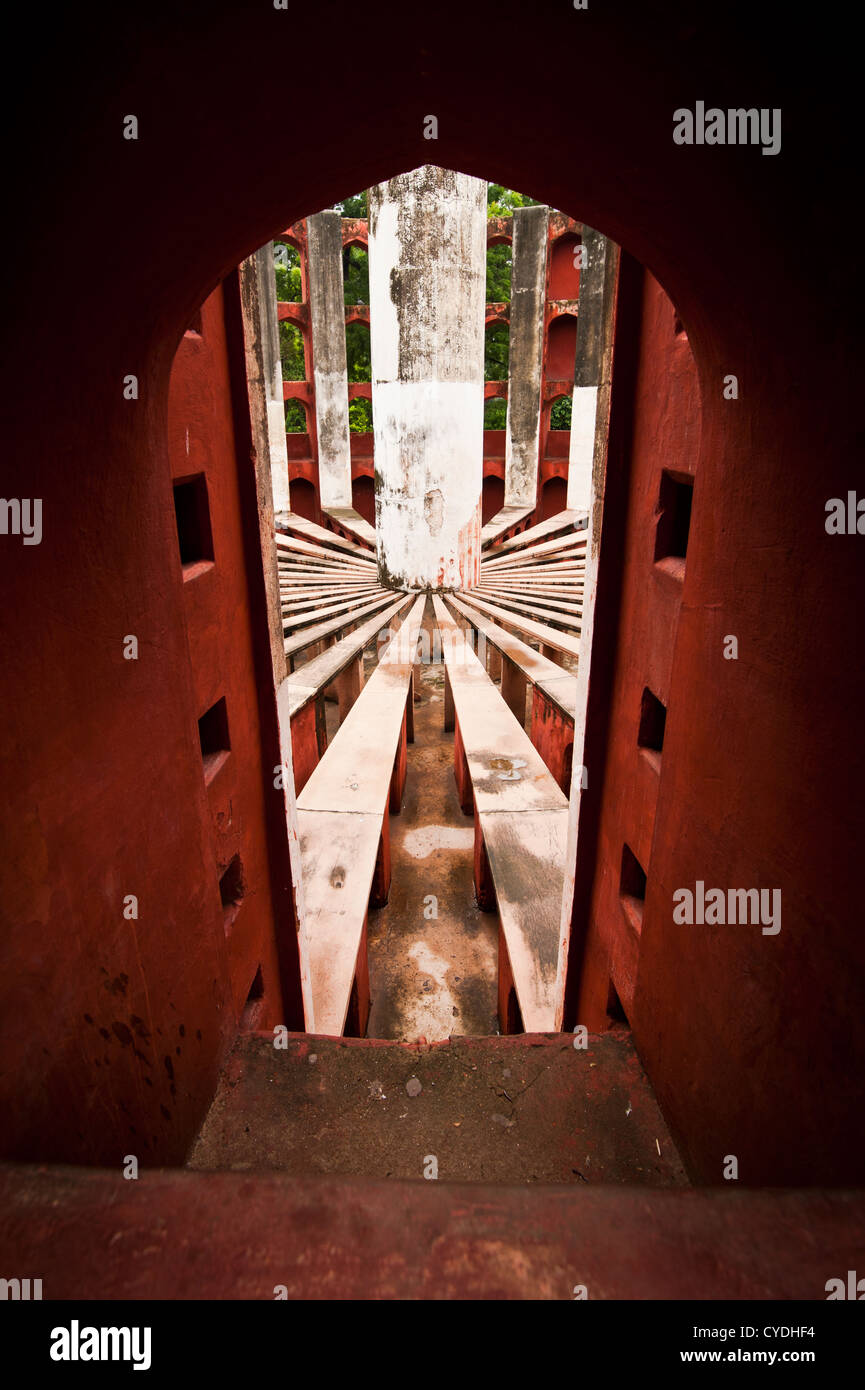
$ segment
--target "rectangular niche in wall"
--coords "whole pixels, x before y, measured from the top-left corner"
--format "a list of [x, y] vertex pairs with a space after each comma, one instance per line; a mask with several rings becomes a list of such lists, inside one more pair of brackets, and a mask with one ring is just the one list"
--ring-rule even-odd
[[623, 909], [629, 922], [638, 936], [641, 931], [647, 879], [644, 870], [628, 845], [624, 844], [623, 848], [621, 868], [620, 893]]
[[206, 478], [203, 473], [192, 477], [175, 481], [173, 490], [179, 547], [184, 581], [188, 581], [213, 566], [214, 554]]
[[687, 475], [663, 470], [657, 507], [658, 517], [656, 531], [654, 561], [668, 573], [679, 579], [683, 579], [689, 534], [693, 493], [693, 479]]
[[264, 1008], [264, 991], [261, 966], [259, 965], [245, 1004], [240, 1021], [240, 1029], [244, 1032], [251, 1032], [257, 1030]]
[[666, 707], [646, 686], [642, 694], [638, 738], [637, 742], [645, 757], [657, 771], [660, 771], [662, 749], [664, 740], [666, 716]]
[[221, 697], [198, 721], [201, 752], [206, 785], [210, 783], [229, 756], [230, 748], [230, 740], [225, 697]]
[[622, 1024], [630, 1028], [630, 1024], [613, 982], [610, 978], [608, 989], [607, 1016], [611, 1023], [616, 1024]]
[[238, 853], [231, 860], [221, 875], [219, 883], [220, 895], [223, 908], [223, 922], [227, 936], [239, 911], [246, 890], [246, 886], [241, 858]]

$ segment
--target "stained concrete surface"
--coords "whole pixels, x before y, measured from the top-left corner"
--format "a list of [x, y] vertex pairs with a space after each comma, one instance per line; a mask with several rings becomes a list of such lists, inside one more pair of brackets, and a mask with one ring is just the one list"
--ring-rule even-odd
[[371, 1008], [367, 1036], [386, 1039], [440, 1041], [452, 1034], [497, 1034], [497, 916], [479, 911], [475, 899], [473, 881], [473, 821], [460, 810], [453, 774], [453, 733], [444, 734], [444, 667], [439, 663], [421, 666], [420, 699], [414, 706], [415, 742], [408, 746], [408, 769], [402, 811], [390, 819], [392, 883], [388, 906], [368, 913]]
[[[278, 1285], [290, 1299], [574, 1300], [575, 1285], [584, 1285], [589, 1300], [824, 1299], [826, 1278], [842, 1271], [865, 1268], [865, 1207], [858, 1192], [755, 1190], [735, 1184], [681, 1191], [614, 1186], [512, 1185], [377, 1181], [336, 1177], [144, 1169], [138, 1182], [124, 1181], [119, 1170], [0, 1165], [0, 1246], [8, 1270], [38, 1270], [48, 1299], [254, 1299], [272, 1303]], [[850, 1368], [838, 1364], [839, 1382]]]
[[275, 1048], [272, 1035], [249, 1035], [239, 1038], [223, 1071], [217, 1095], [189, 1159], [190, 1168], [247, 1170], [272, 1168], [299, 1175], [340, 1173], [375, 1178], [422, 1178], [433, 1173], [446, 1181], [593, 1184], [624, 1183], [666, 1188], [687, 1185], [686, 1177], [626, 1029], [589, 1037], [587, 1049], [575, 1049], [569, 1035], [524, 1035], [495, 1038], [457, 1038], [434, 1046], [289, 1034], [287, 1048]]
[[[575, 1049], [568, 1034], [497, 1036], [497, 916], [479, 911], [473, 888], [473, 822], [460, 811], [453, 775], [453, 733], [443, 733], [444, 668], [441, 663], [423, 665], [414, 710], [415, 742], [408, 747], [408, 772], [402, 812], [390, 816], [392, 883], [388, 906], [368, 914], [368, 946], [372, 1003], [366, 1040], [290, 1034], [285, 1048], [276, 1048], [271, 1034], [239, 1037], [223, 1071], [217, 1094], [188, 1162], [192, 1169], [273, 1170], [300, 1175], [347, 1174], [362, 1177], [509, 1183], [630, 1184], [658, 1187], [686, 1186], [686, 1175], [625, 1028], [591, 1037], [587, 1050]], [[338, 710], [332, 703], [326, 709], [330, 739], [338, 726]], [[424, 625], [431, 639], [434, 624], [429, 604]], [[374, 649], [365, 656], [368, 672], [375, 663]]]
[[[367, 1037], [402, 1041], [441, 1041], [452, 1035], [497, 1035], [497, 917], [477, 908], [473, 882], [473, 821], [460, 810], [453, 774], [453, 733], [444, 733], [444, 667], [441, 661], [423, 664], [414, 712], [416, 741], [409, 745], [406, 787], [401, 813], [390, 818], [392, 883], [388, 906], [369, 912], [368, 929], [371, 1005]], [[340, 727], [336, 701], [325, 702], [329, 743]], [[434, 615], [428, 601], [423, 625], [428, 639], [426, 650], [433, 654]], [[365, 672], [368, 677], [377, 662], [375, 643], [365, 653]], [[532, 695], [528, 686], [524, 725], [530, 728]]]

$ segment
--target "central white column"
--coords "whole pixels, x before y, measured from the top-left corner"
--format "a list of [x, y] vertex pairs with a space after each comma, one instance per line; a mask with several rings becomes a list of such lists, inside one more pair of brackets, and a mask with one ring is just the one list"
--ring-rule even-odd
[[479, 179], [431, 166], [424, 166], [369, 190], [369, 249], [373, 415], [375, 442], [377, 552], [382, 582], [401, 588], [453, 589], [474, 586], [479, 576], [483, 442], [483, 380], [486, 250], [486, 184]]

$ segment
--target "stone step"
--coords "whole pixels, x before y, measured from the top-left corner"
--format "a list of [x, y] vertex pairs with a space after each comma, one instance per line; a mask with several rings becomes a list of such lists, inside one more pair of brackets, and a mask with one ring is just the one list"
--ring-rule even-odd
[[285, 1048], [275, 1048], [272, 1035], [252, 1034], [239, 1038], [222, 1072], [218, 1092], [188, 1162], [191, 1169], [279, 1170], [292, 1175], [335, 1174], [380, 1178], [421, 1179], [434, 1172], [440, 1180], [503, 1183], [567, 1183], [583, 1189], [601, 1184], [680, 1187], [688, 1180], [625, 1028], [589, 1037], [586, 1050], [573, 1048], [573, 1035], [543, 1034], [477, 1038], [457, 1037], [433, 1045], [287, 1034]]
[[137, 1181], [125, 1181], [119, 1164], [115, 1170], [0, 1164], [0, 1251], [5, 1273], [26, 1272], [41, 1278], [44, 1300], [233, 1299], [419, 1299], [574, 1300], [576, 1288], [594, 1300], [825, 1299], [827, 1279], [865, 1268], [865, 1207], [861, 1193], [717, 1188], [670, 1190], [548, 1185], [512, 1186], [434, 1181], [393, 1182], [336, 1177], [292, 1178], [283, 1173], [240, 1173], [143, 1170]]

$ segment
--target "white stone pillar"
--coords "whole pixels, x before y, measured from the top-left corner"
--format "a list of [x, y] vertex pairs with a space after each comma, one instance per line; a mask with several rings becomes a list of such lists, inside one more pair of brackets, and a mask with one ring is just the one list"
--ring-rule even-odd
[[474, 586], [479, 576], [483, 445], [483, 378], [486, 252], [486, 183], [469, 176], [425, 165], [369, 190], [369, 247], [373, 416], [375, 441], [377, 551], [382, 582], [401, 588], [453, 589]]
[[290, 511], [289, 478], [281, 365], [277, 300], [274, 265], [274, 247], [272, 241], [255, 252], [254, 262], [258, 293], [259, 323], [266, 395], [271, 478], [274, 511], [276, 519]]
[[582, 239], [585, 257], [580, 276], [575, 371], [569, 451], [567, 506], [569, 510], [590, 511], [594, 487], [592, 480], [598, 388], [602, 363], [604, 299], [607, 241], [602, 234], [584, 225]]
[[330, 209], [307, 218], [311, 346], [312, 350], [318, 447], [320, 504], [324, 510], [352, 507], [351, 468], [342, 258], [341, 218], [338, 212]]
[[545, 205], [515, 209], [513, 217], [512, 270], [510, 310], [509, 373], [506, 437], [504, 506], [535, 507], [538, 482], [548, 219], [549, 210]]

